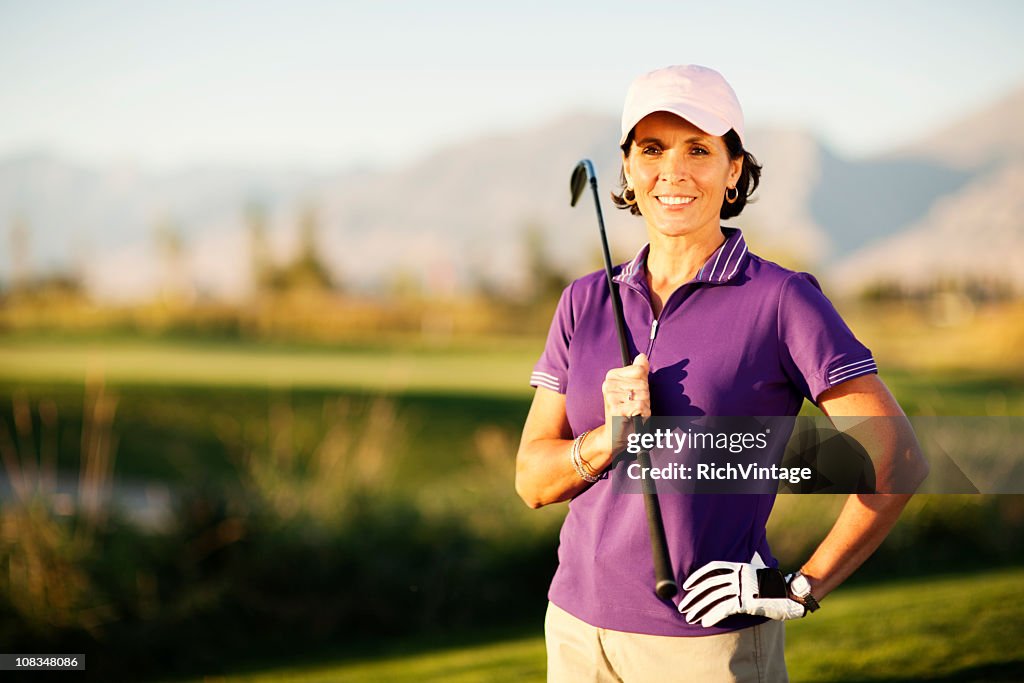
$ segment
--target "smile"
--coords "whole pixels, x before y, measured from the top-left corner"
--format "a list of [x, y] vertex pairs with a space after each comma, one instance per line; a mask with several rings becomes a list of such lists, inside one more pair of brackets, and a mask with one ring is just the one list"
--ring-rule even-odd
[[685, 196], [658, 196], [657, 199], [661, 204], [668, 205], [683, 205], [688, 204], [694, 201], [695, 197]]

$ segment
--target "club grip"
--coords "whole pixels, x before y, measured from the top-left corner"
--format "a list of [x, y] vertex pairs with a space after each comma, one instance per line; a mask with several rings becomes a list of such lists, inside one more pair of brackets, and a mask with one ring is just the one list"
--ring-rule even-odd
[[[655, 593], [662, 599], [667, 600], [678, 594], [678, 585], [674, 579], [668, 552], [666, 537], [654, 480], [644, 476], [641, 480], [645, 509], [647, 517], [655, 576]], [[649, 452], [645, 449], [637, 453], [637, 462], [642, 469], [651, 467]], [[641, 416], [633, 416], [633, 425], [634, 433], [638, 433], [643, 429]]]

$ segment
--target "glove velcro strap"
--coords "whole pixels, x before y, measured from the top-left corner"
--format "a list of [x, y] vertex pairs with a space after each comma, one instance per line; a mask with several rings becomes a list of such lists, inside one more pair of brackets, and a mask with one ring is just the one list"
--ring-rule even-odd
[[784, 576], [778, 569], [770, 568], [757, 569], [758, 589], [758, 598], [788, 598], [788, 589]]

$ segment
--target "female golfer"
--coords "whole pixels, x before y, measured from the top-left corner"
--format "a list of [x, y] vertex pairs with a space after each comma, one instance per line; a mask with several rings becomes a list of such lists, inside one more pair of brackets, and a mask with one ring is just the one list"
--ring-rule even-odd
[[[683, 591], [674, 601], [660, 599], [652, 590], [654, 571], [642, 496], [617, 493], [603, 474], [624, 443], [613, 444], [612, 419], [656, 412], [671, 416], [796, 416], [805, 397], [829, 416], [902, 416], [900, 407], [879, 378], [871, 352], [856, 339], [810, 275], [787, 270], [750, 252], [739, 229], [721, 226], [720, 219], [737, 216], [757, 186], [761, 169], [745, 145], [743, 116], [735, 93], [719, 73], [701, 66], [671, 66], [640, 77], [630, 86], [623, 109], [621, 138], [623, 189], [614, 202], [644, 219], [649, 244], [615, 272], [635, 362], [622, 369], [609, 295], [602, 271], [578, 279], [564, 290], [531, 383], [537, 388], [517, 456], [516, 490], [530, 507], [571, 500], [560, 538], [559, 565], [550, 587], [546, 629], [549, 681], [786, 681], [783, 620], [807, 615], [876, 549], [895, 522], [910, 495], [851, 495], [831, 531], [808, 560], [770, 590], [760, 583], [762, 567], [779, 574], [764, 529], [775, 497], [762, 495], [663, 495], [660, 500], [673, 574]], [[917, 450], [899, 453], [919, 481], [927, 470]], [[899, 435], [878, 434], [874, 450], [896, 450]], [[873, 453], [883, 459], [896, 453]]]

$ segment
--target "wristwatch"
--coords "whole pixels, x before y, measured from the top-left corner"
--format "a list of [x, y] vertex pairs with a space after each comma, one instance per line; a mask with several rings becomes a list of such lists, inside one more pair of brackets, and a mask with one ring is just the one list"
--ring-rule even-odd
[[808, 612], [813, 612], [819, 609], [820, 605], [811, 593], [811, 587], [809, 582], [805, 576], [799, 571], [785, 577], [790, 593], [797, 598], [806, 608]]

